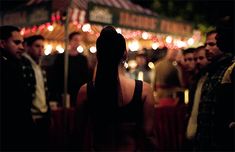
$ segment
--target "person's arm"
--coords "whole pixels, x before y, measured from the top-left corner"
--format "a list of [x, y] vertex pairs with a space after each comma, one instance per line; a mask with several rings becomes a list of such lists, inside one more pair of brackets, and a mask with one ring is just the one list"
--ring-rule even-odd
[[78, 108], [86, 101], [87, 97], [87, 84], [84, 84], [80, 89], [78, 92], [77, 99], [77, 108]]
[[143, 124], [145, 136], [146, 137], [145, 144], [145, 148], [148, 148], [145, 150], [155, 150], [157, 149], [156, 138], [154, 128], [154, 100], [153, 91], [149, 84], [148, 84], [144, 82], [143, 85], [142, 99], [144, 102], [143, 112], [144, 114], [144, 121], [143, 119], [144, 124]]
[[78, 148], [80, 150], [84, 150], [84, 148], [88, 145], [85, 145], [86, 143], [85, 139], [88, 121], [88, 115], [86, 103], [87, 97], [87, 86], [85, 83], [80, 89], [78, 92], [77, 98], [76, 109], [75, 122], [76, 132], [75, 136], [76, 140], [76, 143], [74, 143]]

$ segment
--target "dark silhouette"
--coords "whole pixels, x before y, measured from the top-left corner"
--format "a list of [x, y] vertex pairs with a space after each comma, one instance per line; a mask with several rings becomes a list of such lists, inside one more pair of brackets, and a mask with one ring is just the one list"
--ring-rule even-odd
[[124, 71], [119, 65], [126, 56], [126, 46], [124, 37], [120, 34], [118, 34], [114, 28], [110, 26], [106, 26], [102, 31], [96, 43], [97, 51], [97, 58], [98, 62], [95, 81], [82, 86], [79, 92], [77, 100], [78, 131], [78, 137], [80, 137], [80, 145], [83, 150], [120, 151], [150, 150], [154, 150], [153, 141], [153, 124], [154, 108], [153, 106], [154, 102], [153, 93], [150, 86], [144, 82], [130, 79], [124, 76]]
[[33, 128], [34, 126], [32, 118], [31, 111], [30, 111], [33, 98], [33, 94], [35, 91], [35, 79], [33, 70], [30, 65], [29, 61], [22, 57], [22, 53], [24, 52], [23, 42], [23, 38], [20, 34], [20, 30], [16, 27], [12, 26], [0, 26], [0, 52], [1, 86], [1, 120], [1, 150], [15, 150], [32, 149], [34, 141], [33, 134]]
[[[89, 75], [88, 62], [86, 57], [77, 51], [77, 47], [78, 47], [81, 40], [81, 36], [80, 33], [76, 32], [72, 32], [69, 36], [69, 47], [68, 52], [69, 50], [69, 55], [68, 66], [69, 64], [68, 71], [68, 93], [70, 96], [71, 106], [75, 106], [78, 89], [89, 80]], [[51, 82], [49, 82], [51, 87], [51, 100], [55, 100], [59, 102], [60, 105], [62, 105], [64, 90], [64, 57], [65, 53], [61, 54], [58, 54], [56, 58], [55, 59], [54, 64], [52, 68], [53, 71], [52, 75]]]

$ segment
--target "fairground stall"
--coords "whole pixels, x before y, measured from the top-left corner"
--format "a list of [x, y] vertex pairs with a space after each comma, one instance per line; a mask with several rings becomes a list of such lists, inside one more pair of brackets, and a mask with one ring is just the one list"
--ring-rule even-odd
[[[135, 4], [128, 0], [71, 0], [71, 5], [69, 0], [25, 0], [25, 4], [13, 10], [5, 12], [1, 12], [1, 16], [0, 25], [15, 25], [21, 27], [21, 34], [25, 37], [36, 34], [42, 34], [45, 38], [45, 49], [44, 53], [46, 59], [45, 66], [49, 66], [53, 64], [53, 54], [63, 53], [66, 49], [65, 48], [66, 36], [65, 31], [66, 19], [68, 19], [68, 33], [75, 31], [79, 31], [82, 36], [82, 41], [79, 47], [77, 48], [78, 52], [85, 54], [91, 63], [96, 52], [95, 42], [102, 28], [106, 25], [111, 25], [115, 27], [118, 32], [123, 34], [126, 39], [129, 52], [129, 54], [134, 54], [139, 51], [146, 50], [150, 58], [157, 54], [160, 48], [166, 47], [171, 48], [178, 48], [178, 49], [196, 46], [200, 45], [201, 41], [201, 35], [200, 31], [194, 30], [192, 24], [186, 22], [178, 21], [164, 17], [152, 11]], [[71, 135], [74, 131], [74, 109], [63, 108], [61, 109], [52, 111], [53, 126], [51, 128], [51, 139], [54, 144], [60, 145], [68, 142], [68, 134]], [[171, 145], [180, 146], [184, 135], [184, 127], [180, 127], [176, 126], [175, 129], [180, 128], [180, 131], [176, 131], [173, 133], [176, 140]], [[160, 135], [162, 135], [159, 141], [164, 141], [165, 135], [161, 130], [157, 129]], [[184, 114], [178, 118], [183, 118], [176, 122], [185, 122], [184, 118]], [[129, 66], [135, 66], [135, 63], [129, 61]], [[156, 114], [159, 118], [156, 119], [157, 123], [160, 122], [160, 115]], [[154, 66], [153, 64], [149, 64], [150, 68]], [[163, 128], [168, 131], [167, 127]], [[174, 116], [178, 116], [178, 114], [174, 114]], [[160, 145], [164, 147], [164, 143]], [[177, 123], [171, 123], [175, 125]], [[161, 121], [166, 122], [166, 120]]]
[[[84, 51], [84, 54], [89, 55], [89, 53], [95, 53], [95, 42], [103, 26], [108, 25], [112, 25], [116, 27], [117, 31], [123, 34], [127, 41], [128, 48], [132, 51], [142, 50], [144, 48], [156, 50], [159, 47], [167, 46], [168, 47], [178, 47], [178, 48], [196, 45], [201, 41], [200, 32], [193, 30], [192, 24], [185, 22], [180, 22], [161, 16], [156, 13], [135, 4], [128, 0], [72, 0], [71, 4], [69, 5], [69, 0], [27, 0], [24, 5], [16, 9], [1, 13], [1, 25], [11, 24], [12, 25], [16, 25], [21, 27], [21, 34], [25, 37], [36, 34], [41, 34], [46, 38], [45, 55], [49, 55], [51, 53], [62, 53], [64, 49], [65, 34], [64, 29], [65, 21], [67, 15], [69, 18], [69, 33], [73, 31], [81, 31], [83, 38], [81, 45], [81, 47], [77, 49], [81, 52]], [[68, 6], [70, 11], [66, 10]]]

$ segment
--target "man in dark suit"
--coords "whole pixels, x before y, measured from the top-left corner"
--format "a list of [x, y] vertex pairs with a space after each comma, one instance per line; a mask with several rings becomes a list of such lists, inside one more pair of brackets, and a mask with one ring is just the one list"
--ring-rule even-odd
[[[231, 64], [227, 68], [225, 72], [221, 81], [221, 83], [218, 89], [217, 88], [216, 97], [217, 101], [215, 107], [215, 138], [217, 149], [217, 150], [222, 151], [234, 151], [235, 127], [235, 113], [234, 109], [235, 101], [234, 95], [235, 77], [235, 61], [234, 54], [233, 55], [233, 59]], [[218, 33], [216, 37], [218, 47], [223, 51], [226, 52], [234, 53], [234, 21], [234, 17], [232, 16], [227, 16], [220, 20], [217, 25], [217, 29]]]
[[34, 73], [28, 61], [21, 56], [24, 51], [23, 42], [23, 38], [20, 34], [20, 30], [16, 27], [12, 26], [0, 26], [0, 56], [1, 78], [1, 114], [1, 150], [17, 150], [28, 149], [32, 148], [33, 142], [32, 136], [33, 124], [31, 113], [30, 109], [32, 104], [33, 92], [35, 92], [35, 80]]
[[[233, 43], [234, 41], [233, 36], [224, 36], [224, 32], [226, 31], [231, 34], [233, 34], [232, 26], [224, 28], [224, 30], [218, 26], [215, 33], [211, 33], [207, 38], [205, 45], [207, 58], [211, 62], [207, 68], [208, 75], [202, 87], [197, 120], [197, 130], [195, 138], [195, 150], [200, 151], [233, 151], [233, 130], [229, 124], [234, 121], [233, 118], [234, 113], [233, 112], [234, 109], [232, 95], [233, 88], [232, 85], [232, 81], [228, 84], [224, 79], [228, 70], [233, 64], [233, 57], [231, 53], [233, 49]], [[232, 75], [229, 74], [227, 75], [232, 79]], [[232, 86], [230, 87], [225, 87], [225, 85]], [[226, 29], [230, 29], [230, 32], [227, 31]], [[230, 21], [230, 25], [232, 25], [232, 21]], [[226, 46], [224, 48], [221, 46]], [[233, 70], [231, 69], [231, 74]]]

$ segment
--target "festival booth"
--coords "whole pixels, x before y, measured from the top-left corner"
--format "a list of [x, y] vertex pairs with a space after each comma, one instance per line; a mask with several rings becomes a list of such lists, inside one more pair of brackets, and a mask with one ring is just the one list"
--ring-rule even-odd
[[161, 48], [165, 47], [178, 49], [197, 46], [201, 44], [201, 32], [194, 30], [192, 24], [182, 21], [178, 21], [161, 16], [150, 10], [133, 3], [129, 0], [71, 0], [71, 5], [69, 0], [26, 0], [25, 5], [9, 12], [3, 12], [1, 18], [1, 25], [11, 24], [21, 27], [21, 34], [25, 37], [36, 34], [41, 34], [46, 38], [44, 54], [45, 54], [43, 65], [48, 66], [53, 65], [54, 54], [63, 53], [65, 49], [65, 33], [66, 17], [68, 17], [68, 34], [74, 31], [78, 31], [81, 33], [82, 37], [81, 43], [77, 50], [87, 56], [89, 61], [90, 65], [95, 65], [95, 56], [96, 50], [95, 43], [102, 28], [106, 25], [111, 25], [115, 27], [118, 32], [123, 34], [127, 42], [128, 56], [129, 61], [127, 66], [131, 67], [133, 69], [137, 66], [134, 58], [137, 52], [144, 50], [147, 55], [149, 61], [151, 61], [149, 67], [154, 69], [154, 63], [161, 55]]
[[197, 45], [200, 41], [200, 32], [194, 31], [191, 24], [177, 21], [163, 17], [152, 11], [135, 4], [128, 0], [73, 0], [67, 13], [67, 7], [69, 4], [69, 0], [29, 0], [25, 5], [11, 12], [3, 12], [1, 19], [1, 25], [11, 24], [21, 26], [21, 34], [25, 37], [36, 34], [41, 34], [46, 38], [45, 55], [49, 55], [51, 53], [63, 53], [65, 45], [64, 42], [65, 41], [64, 28], [66, 17], [67, 15], [69, 18], [69, 22], [68, 33], [75, 31], [80, 31], [83, 37], [81, 47], [77, 49], [87, 55], [90, 53], [95, 53], [95, 42], [103, 26], [108, 25], [116, 26], [117, 31], [123, 34], [127, 41], [127, 47], [132, 51], [142, 50], [144, 48], [156, 50], [159, 47], [167, 46], [168, 47], [175, 47], [179, 48], [184, 47], [188, 47], [193, 45]]
[[[82, 36], [82, 40], [81, 44], [77, 49], [80, 53], [84, 53], [89, 59], [96, 53], [95, 42], [102, 28], [106, 25], [111, 25], [115, 27], [118, 32], [123, 34], [127, 42], [127, 47], [130, 51], [128, 52], [135, 52], [146, 49], [150, 55], [150, 56], [157, 52], [158, 48], [161, 48], [165, 46], [169, 48], [183, 48], [200, 45], [201, 36], [199, 31], [195, 31], [190, 23], [177, 21], [161, 16], [156, 13], [135, 4], [128, 0], [72, 0], [70, 7], [69, 4], [69, 0], [29, 0], [25, 5], [17, 9], [2, 13], [0, 24], [3, 25], [18, 25], [21, 29], [21, 34], [25, 37], [36, 34], [42, 34], [45, 38], [45, 49], [44, 53], [46, 57], [54, 54], [63, 53], [65, 49], [65, 29], [66, 17], [69, 17], [68, 28], [68, 33], [75, 31], [79, 31]], [[74, 133], [75, 111], [73, 108], [63, 108], [56, 110], [52, 110], [52, 114], [51, 139], [53, 145], [68, 145], [70, 138]], [[158, 142], [164, 139], [168, 141], [171, 136], [167, 138], [165, 131], [168, 132], [168, 127], [163, 127], [164, 123], [170, 118], [157, 117], [161, 115], [156, 114], [156, 119], [158, 135]], [[185, 124], [182, 125], [180, 130], [172, 133], [176, 139], [171, 144], [175, 146], [174, 150], [178, 150], [182, 143]], [[179, 119], [181, 124], [186, 122], [184, 119], [185, 113], [174, 115]], [[164, 150], [165, 143], [160, 143], [162, 150]], [[47, 64], [51, 64], [50, 57]], [[166, 110], [168, 114], [173, 112]], [[67, 8], [69, 6], [69, 10], [67, 13]], [[155, 112], [162, 111], [158, 109]], [[173, 124], [176, 124], [175, 119]], [[159, 130], [164, 129], [164, 132]]]

